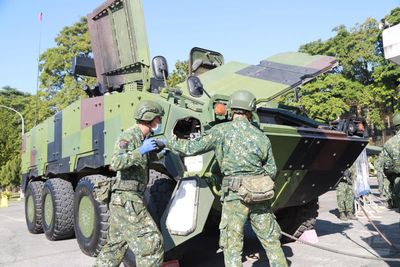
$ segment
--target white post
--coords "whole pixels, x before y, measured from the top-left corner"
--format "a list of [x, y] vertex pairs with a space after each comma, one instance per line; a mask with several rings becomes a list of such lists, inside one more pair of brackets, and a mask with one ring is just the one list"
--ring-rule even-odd
[[24, 119], [21, 113], [14, 109], [10, 107], [2, 105], [0, 105], [0, 107], [2, 107], [15, 112], [20, 116], [22, 125], [22, 134], [21, 138], [23, 138], [24, 134]]
[[[14, 109], [10, 107], [2, 105], [0, 105], [0, 107], [2, 107], [17, 113], [20, 116], [21, 120], [22, 128], [21, 132], [22, 134], [21, 139], [25, 138], [24, 137], [24, 119], [21, 113]], [[19, 200], [23, 199], [24, 197], [24, 193], [23, 195], [22, 190], [20, 190], [20, 196]]]

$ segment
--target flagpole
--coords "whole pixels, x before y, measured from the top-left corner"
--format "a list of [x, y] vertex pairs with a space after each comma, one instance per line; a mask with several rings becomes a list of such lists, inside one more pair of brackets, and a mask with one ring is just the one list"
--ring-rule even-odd
[[37, 73], [36, 92], [36, 98], [35, 117], [35, 121], [34, 125], [36, 126], [37, 125], [38, 115], [38, 100], [39, 98], [38, 93], [39, 81], [39, 77], [40, 69], [39, 71], [40, 64], [40, 60], [41, 44], [42, 26], [42, 18], [43, 14], [41, 11], [38, 18], [40, 23], [39, 38], [38, 50], [37, 69]]

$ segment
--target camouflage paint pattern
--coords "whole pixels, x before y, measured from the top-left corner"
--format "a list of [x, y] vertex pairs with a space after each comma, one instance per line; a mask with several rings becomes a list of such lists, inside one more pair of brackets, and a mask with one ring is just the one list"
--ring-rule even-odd
[[[230, 122], [217, 125], [202, 137], [192, 140], [177, 140], [173, 138], [166, 143], [171, 150], [176, 151], [184, 155], [194, 155], [212, 150], [214, 151], [224, 177], [235, 176], [241, 176], [243, 180], [249, 175], [256, 175], [263, 174], [275, 177], [276, 171], [276, 167], [269, 139], [265, 134], [249, 122], [246, 117], [239, 117]], [[220, 245], [224, 251], [225, 266], [242, 266], [241, 258], [243, 247], [243, 237], [244, 225], [249, 217], [253, 228], [265, 250], [272, 266], [287, 266], [280, 242], [280, 229], [271, 210], [269, 202], [261, 204], [243, 204], [237, 192], [233, 191], [223, 181], [222, 186], [223, 194], [221, 198], [223, 202], [222, 215], [220, 226]]]
[[[278, 171], [275, 179], [276, 185], [276, 197], [272, 204], [274, 210], [306, 203], [331, 189], [340, 177], [342, 171], [349, 167], [366, 145], [366, 141], [347, 137], [344, 133], [335, 132], [318, 128], [318, 123], [289, 111], [271, 105], [276, 96], [289, 91], [331, 69], [337, 63], [332, 57], [312, 56], [301, 53], [286, 53], [277, 55], [261, 61], [258, 65], [231, 62], [203, 73], [199, 77], [211, 97], [194, 98], [188, 95], [185, 84], [178, 85], [178, 88], [164, 88], [160, 94], [152, 93], [152, 73], [141, 0], [127, 0], [121, 1], [107, 0], [87, 16], [98, 82], [103, 90], [117, 89], [117, 91], [105, 95], [77, 101], [33, 128], [23, 137], [22, 158], [22, 188], [24, 192], [30, 180], [63, 177], [74, 182], [84, 175], [99, 174], [109, 176], [115, 174], [109, 171], [115, 143], [120, 133], [129, 128], [133, 122], [133, 113], [140, 100], [154, 100], [163, 106], [165, 113], [162, 131], [158, 137], [170, 136], [178, 120], [194, 119], [200, 121], [199, 129], [204, 132], [216, 124], [228, 120], [228, 116], [216, 116], [213, 111], [214, 106], [218, 101], [226, 105], [229, 94], [239, 89], [249, 89], [257, 98], [271, 101], [261, 105], [272, 108], [266, 113], [266, 109], [258, 109], [259, 125], [262, 130], [270, 139]], [[216, 162], [213, 152], [202, 155], [204, 162], [203, 169], [198, 174], [211, 185], [209, 177], [219, 177], [219, 171], [212, 168]], [[286, 125], [280, 123], [281, 118], [298, 123]], [[209, 215], [207, 209], [199, 217]], [[173, 93], [180, 88], [182, 95]], [[184, 170], [180, 170], [177, 174], [182, 175]], [[176, 156], [174, 162], [180, 160]], [[178, 237], [182, 239], [192, 237]]]

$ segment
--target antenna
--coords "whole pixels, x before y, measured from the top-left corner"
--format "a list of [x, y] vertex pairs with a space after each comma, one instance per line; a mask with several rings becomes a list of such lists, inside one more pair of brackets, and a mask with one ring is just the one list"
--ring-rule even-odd
[[38, 115], [38, 100], [39, 96], [38, 96], [39, 78], [39, 68], [40, 60], [41, 44], [42, 26], [43, 13], [41, 11], [38, 15], [38, 19], [40, 24], [39, 36], [38, 51], [37, 69], [37, 73], [36, 90], [36, 95], [35, 120], [34, 124], [35, 126], [37, 125]]

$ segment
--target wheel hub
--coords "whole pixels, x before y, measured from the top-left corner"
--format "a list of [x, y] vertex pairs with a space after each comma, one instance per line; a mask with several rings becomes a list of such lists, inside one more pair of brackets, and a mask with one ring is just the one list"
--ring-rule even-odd
[[80, 201], [79, 208], [79, 228], [84, 236], [89, 239], [94, 230], [94, 222], [95, 212], [94, 207], [91, 200], [88, 196], [84, 196]]
[[52, 222], [53, 218], [53, 203], [52, 198], [50, 194], [46, 194], [45, 196], [44, 211], [45, 222], [47, 226], [50, 226]]

